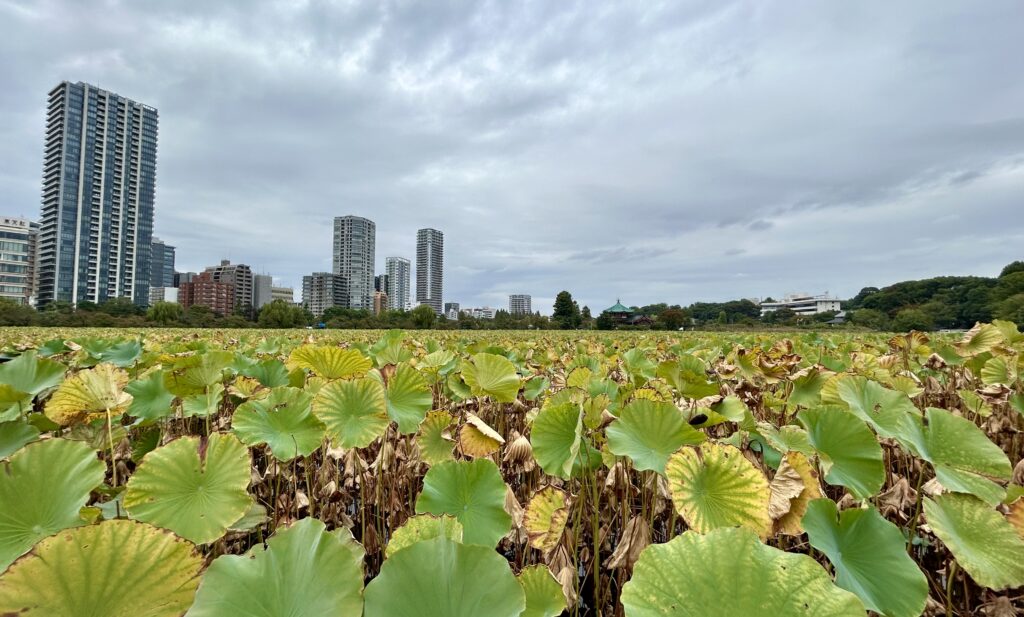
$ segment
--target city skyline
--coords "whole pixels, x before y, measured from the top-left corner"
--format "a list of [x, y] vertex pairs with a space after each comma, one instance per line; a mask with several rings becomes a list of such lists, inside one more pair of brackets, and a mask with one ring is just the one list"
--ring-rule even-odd
[[0, 104], [0, 213], [37, 220], [47, 91], [62, 80], [87, 82], [161, 110], [155, 234], [178, 248], [178, 270], [198, 271], [224, 257], [274, 274], [276, 283], [299, 288], [302, 274], [329, 270], [333, 216], [347, 212], [378, 220], [378, 256], [410, 255], [409, 238], [424, 225], [446, 231], [446, 296], [470, 306], [502, 306], [508, 294], [526, 290], [545, 314], [562, 288], [593, 309], [622, 298], [632, 303], [710, 301], [824, 290], [849, 298], [862, 287], [944, 274], [992, 275], [1019, 255], [1024, 223], [1016, 214], [1024, 194], [1024, 97], [1005, 62], [1024, 53], [1017, 26], [1024, 15], [1019, 3], [996, 0], [978, 5], [874, 2], [803, 7], [730, 1], [659, 5], [607, 2], [599, 13], [578, 5], [449, 5], [425, 21], [419, 8], [355, 2], [341, 6], [253, 6], [231, 2], [153, 7], [58, 1], [0, 4], [0, 52], [19, 61], [0, 66], [5, 88]]

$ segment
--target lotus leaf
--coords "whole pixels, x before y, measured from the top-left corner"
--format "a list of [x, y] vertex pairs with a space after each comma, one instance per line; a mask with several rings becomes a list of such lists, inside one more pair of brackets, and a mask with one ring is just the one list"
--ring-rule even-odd
[[123, 503], [131, 517], [170, 530], [197, 544], [209, 543], [221, 537], [232, 523], [240, 519], [250, 508], [252, 499], [247, 492], [250, 476], [251, 457], [247, 448], [234, 435], [214, 433], [205, 444], [197, 437], [181, 437], [147, 454], [128, 483]]
[[24, 617], [177, 617], [183, 614], [193, 600], [203, 560], [192, 544], [165, 530], [129, 520], [113, 520], [94, 525], [67, 530], [43, 540], [27, 555], [16, 562], [0, 578], [0, 614]]
[[346, 448], [367, 446], [384, 433], [390, 423], [387, 411], [384, 390], [380, 382], [372, 378], [368, 377], [354, 380], [336, 381], [327, 384], [319, 392], [313, 402], [314, 413], [326, 426], [327, 435], [335, 444]]
[[819, 455], [827, 484], [846, 486], [856, 498], [864, 499], [877, 493], [883, 484], [885, 472], [880, 445], [863, 420], [851, 413], [837, 408], [824, 407], [801, 411], [797, 416], [807, 429], [810, 442]]
[[268, 397], [243, 403], [236, 409], [232, 419], [232, 430], [243, 443], [250, 446], [266, 444], [279, 461], [289, 461], [298, 456], [307, 456], [320, 446], [325, 434], [325, 427], [312, 413], [311, 404], [313, 396], [299, 389], [288, 387], [274, 388]]
[[416, 501], [416, 512], [454, 516], [463, 525], [463, 538], [466, 543], [493, 547], [509, 531], [511, 519], [504, 507], [507, 488], [495, 463], [488, 459], [478, 459], [471, 461], [446, 461], [431, 467], [423, 479], [423, 490]]
[[641, 400], [634, 400], [622, 409], [618, 418], [606, 430], [609, 450], [616, 455], [629, 457], [637, 470], [653, 470], [664, 475], [666, 463], [670, 455], [684, 445], [696, 445], [706, 440], [706, 436], [688, 424], [679, 410], [672, 404]]
[[514, 365], [505, 357], [489, 353], [478, 353], [472, 357], [472, 362], [463, 362], [462, 371], [462, 376], [474, 396], [488, 396], [500, 403], [507, 403], [515, 400], [520, 388], [521, 382]]

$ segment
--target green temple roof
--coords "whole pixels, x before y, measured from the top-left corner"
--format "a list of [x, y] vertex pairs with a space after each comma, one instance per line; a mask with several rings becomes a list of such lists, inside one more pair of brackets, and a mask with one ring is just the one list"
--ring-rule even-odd
[[612, 313], [633, 313], [634, 311], [628, 307], [622, 305], [618, 298], [616, 304], [609, 308], [605, 309], [605, 312]]

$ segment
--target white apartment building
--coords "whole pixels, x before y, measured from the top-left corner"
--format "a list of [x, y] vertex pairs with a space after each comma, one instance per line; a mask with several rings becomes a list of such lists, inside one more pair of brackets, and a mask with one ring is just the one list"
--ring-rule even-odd
[[39, 225], [24, 218], [0, 217], [0, 298], [5, 298], [20, 304], [29, 305], [35, 303], [35, 282], [36, 244]]
[[531, 295], [527, 294], [511, 294], [509, 297], [509, 311], [511, 315], [528, 315], [532, 313], [531, 305], [532, 301]]
[[478, 308], [471, 308], [463, 309], [462, 312], [474, 318], [483, 319], [494, 319], [497, 309], [489, 307], [480, 307]]
[[788, 309], [799, 315], [812, 315], [825, 312], [841, 310], [839, 299], [829, 295], [826, 291], [824, 294], [812, 295], [804, 293], [790, 294], [784, 297], [781, 301], [761, 302], [760, 307], [762, 316], [780, 309]]
[[391, 310], [410, 310], [412, 305], [411, 298], [411, 263], [409, 259], [398, 257], [387, 257], [385, 262], [386, 276], [385, 289], [378, 290], [387, 294], [387, 308]]

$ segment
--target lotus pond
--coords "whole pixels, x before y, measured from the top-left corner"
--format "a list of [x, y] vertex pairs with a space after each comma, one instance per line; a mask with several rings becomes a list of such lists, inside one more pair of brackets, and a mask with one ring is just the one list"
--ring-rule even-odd
[[105, 330], [3, 329], [0, 336], [0, 615], [92, 617], [332, 616], [403, 617], [706, 616], [1013, 615], [1021, 605], [1024, 582], [1024, 389], [1024, 337], [1013, 324], [995, 321], [961, 335], [814, 333], [607, 333]]

